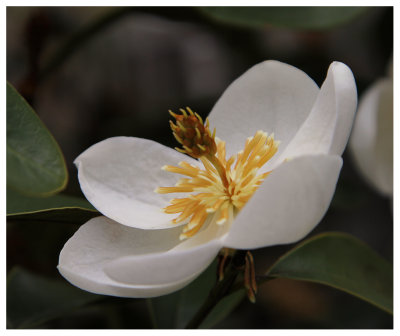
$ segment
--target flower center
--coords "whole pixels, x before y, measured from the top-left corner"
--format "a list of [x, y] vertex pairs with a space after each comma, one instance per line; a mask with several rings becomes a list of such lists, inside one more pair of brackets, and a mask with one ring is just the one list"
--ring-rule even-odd
[[274, 136], [258, 130], [253, 137], [247, 139], [243, 150], [226, 160], [226, 151], [225, 142], [215, 138], [215, 129], [212, 135], [209, 130], [209, 123], [207, 118], [205, 127], [200, 117], [187, 108], [189, 115], [181, 108], [182, 115], [170, 114], [178, 121], [175, 126], [171, 121], [171, 127], [176, 139], [183, 145], [183, 149], [176, 148], [180, 151], [199, 159], [203, 165], [203, 169], [183, 161], [176, 166], [163, 165], [162, 170], [186, 176], [186, 178], [181, 178], [174, 187], [157, 187], [156, 192], [161, 194], [172, 193], [188, 193], [186, 197], [172, 199], [169, 205], [162, 210], [166, 213], [180, 215], [173, 220], [174, 224], [187, 222], [179, 238], [184, 239], [192, 236], [200, 230], [208, 217], [213, 216], [213, 222], [219, 225], [230, 224], [235, 214], [241, 210], [271, 171], [258, 174], [259, 169], [277, 152], [279, 142], [274, 140]]

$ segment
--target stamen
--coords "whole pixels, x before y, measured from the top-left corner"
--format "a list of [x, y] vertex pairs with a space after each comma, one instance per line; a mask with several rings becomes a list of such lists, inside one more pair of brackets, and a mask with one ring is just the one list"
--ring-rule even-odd
[[247, 289], [247, 295], [249, 300], [254, 304], [256, 300], [255, 295], [257, 292], [257, 286], [255, 277], [255, 273], [254, 260], [252, 255], [250, 251], [247, 251], [245, 259], [244, 281], [245, 288]]
[[212, 207], [206, 208], [206, 212], [209, 213], [213, 213], [220, 208], [221, 205], [226, 201], [226, 197], [222, 197], [224, 198], [219, 198]]
[[[180, 214], [171, 222], [175, 224], [186, 223], [179, 239], [187, 239], [199, 232], [204, 225], [217, 225], [229, 227], [234, 215], [241, 210], [271, 171], [259, 174], [259, 169], [267, 163], [278, 150], [279, 142], [274, 140], [274, 134], [269, 135], [262, 131], [257, 131], [254, 136], [247, 139], [243, 150], [232, 156], [227, 160], [225, 142], [215, 137], [216, 129], [211, 135], [208, 117], [203, 125], [203, 119], [188, 107], [180, 109], [181, 115], [170, 111], [170, 115], [176, 120], [176, 125], [170, 120], [170, 126], [177, 141], [181, 144], [183, 148], [176, 148], [179, 152], [187, 154], [200, 160], [204, 168], [200, 168], [183, 161], [178, 163], [178, 166], [164, 165], [162, 170], [188, 177], [179, 179], [174, 187], [160, 187], [155, 190], [159, 194], [178, 193], [188, 193], [186, 197], [172, 199], [163, 211], [169, 214]], [[245, 276], [248, 287], [248, 294], [251, 299], [255, 298], [256, 286], [254, 282], [254, 265], [251, 256], [246, 257], [247, 268]]]
[[184, 239], [192, 236], [200, 230], [203, 224], [207, 217], [207, 213], [205, 212], [197, 212], [192, 218], [187, 227], [191, 229], [186, 231], [186, 226], [183, 232], [179, 237], [182, 241]]
[[220, 210], [221, 212], [221, 213], [216, 223], [219, 225], [221, 225], [228, 221], [229, 217], [229, 205], [228, 203], [224, 203]]
[[192, 169], [177, 167], [166, 165], [162, 167], [162, 170], [170, 172], [188, 176], [191, 177], [195, 177], [197, 176], [200, 169], [198, 168], [190, 168]]
[[193, 191], [193, 187], [158, 187], [155, 191], [156, 193], [163, 194], [171, 193], [184, 192], [191, 192]]

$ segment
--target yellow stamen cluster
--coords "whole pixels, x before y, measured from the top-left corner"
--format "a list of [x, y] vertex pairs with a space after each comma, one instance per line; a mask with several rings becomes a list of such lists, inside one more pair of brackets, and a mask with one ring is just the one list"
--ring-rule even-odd
[[197, 113], [192, 111], [188, 106], [185, 110], [180, 108], [181, 115], [175, 113], [170, 110], [169, 112], [176, 120], [176, 125], [170, 120], [170, 126], [176, 139], [183, 147], [183, 149], [179, 148], [175, 148], [176, 150], [189, 155], [195, 158], [198, 158], [205, 155], [215, 155], [216, 151], [215, 134], [215, 128], [213, 134], [210, 132], [208, 119], [206, 119], [206, 125], [203, 124], [203, 120]]
[[[226, 160], [226, 150], [224, 141], [219, 141], [216, 145], [215, 155], [208, 151], [198, 157], [203, 164], [204, 170], [186, 162], [180, 162], [178, 167], [167, 165], [161, 168], [166, 171], [186, 176], [186, 178], [181, 178], [174, 187], [160, 187], [155, 191], [161, 194], [174, 193], [196, 193], [183, 198], [176, 198], [171, 200], [171, 204], [163, 209], [164, 213], [180, 215], [172, 221], [176, 224], [187, 222], [180, 237], [184, 239], [192, 236], [200, 230], [209, 216], [213, 216], [212, 221], [219, 225], [230, 223], [234, 216], [247, 202], [270, 172], [257, 174], [259, 169], [277, 152], [279, 142], [274, 140], [274, 136], [258, 130], [253, 137], [247, 139], [244, 150]], [[198, 140], [186, 138], [180, 143], [187, 143]], [[203, 132], [209, 133], [207, 124]], [[178, 134], [177, 125], [172, 130]], [[185, 144], [184, 149], [193, 149]], [[182, 130], [177, 117], [178, 128]], [[204, 139], [202, 132], [198, 138]], [[201, 128], [197, 124], [196, 129]], [[181, 125], [186, 129], [186, 125]]]

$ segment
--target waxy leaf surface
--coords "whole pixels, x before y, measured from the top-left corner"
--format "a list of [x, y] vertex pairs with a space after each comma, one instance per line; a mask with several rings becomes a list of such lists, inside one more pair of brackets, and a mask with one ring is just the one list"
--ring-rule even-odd
[[28, 195], [45, 196], [57, 193], [66, 186], [68, 177], [64, 159], [58, 144], [31, 107], [19, 93], [15, 89], [11, 84], [7, 83], [7, 186], [15, 190]]
[[351, 235], [339, 233], [326, 233], [315, 236], [301, 243], [280, 258], [266, 273], [267, 277], [286, 278], [309, 281], [328, 285], [356, 296], [390, 313], [393, 311], [393, 266], [364, 243]]

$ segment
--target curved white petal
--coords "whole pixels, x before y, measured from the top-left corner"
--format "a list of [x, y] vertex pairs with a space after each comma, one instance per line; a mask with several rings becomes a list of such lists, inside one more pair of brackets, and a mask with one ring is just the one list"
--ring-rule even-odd
[[310, 112], [319, 91], [318, 87], [312, 79], [302, 71], [292, 66], [276, 61], [266, 61], [254, 66], [231, 84], [220, 98], [209, 115], [211, 129], [216, 127], [216, 133], [218, 137], [226, 142], [228, 156], [235, 154], [243, 149], [247, 138], [254, 135], [256, 131], [261, 130], [271, 133], [275, 133], [275, 138], [282, 142], [278, 151], [282, 151], [295, 134]]
[[184, 287], [192, 279], [179, 279], [175, 282], [171, 281], [156, 285], [148, 283], [136, 283], [132, 281], [120, 282], [108, 276], [104, 269], [113, 261], [128, 255], [137, 255], [141, 258], [147, 254], [159, 252], [164, 253], [178, 244], [181, 228], [175, 228], [168, 230], [141, 230], [121, 225], [105, 217], [97, 217], [82, 225], [76, 233], [68, 241], [60, 253], [58, 269], [67, 280], [76, 286], [93, 293], [127, 297], [148, 297], [166, 294]]
[[323, 84], [310, 114], [298, 131], [296, 135], [286, 149], [280, 156], [282, 159], [295, 157], [307, 154], [334, 154], [341, 155], [347, 143], [352, 126], [357, 103], [357, 94], [356, 87], [353, 75], [350, 69], [342, 63], [338, 62], [333, 62], [329, 68], [327, 76]]
[[60, 273], [70, 282], [74, 285], [86, 291], [96, 294], [115, 296], [119, 297], [140, 298], [147, 298], [160, 296], [169, 294], [181, 289], [190, 283], [194, 279], [189, 279], [184, 281], [180, 281], [176, 283], [170, 283], [162, 285], [150, 286], [131, 285], [117, 282], [107, 278], [106, 279], [100, 278], [89, 282], [88, 279], [80, 274], [72, 272], [68, 269], [59, 268]]
[[122, 224], [143, 229], [154, 229], [169, 228], [173, 226], [170, 222], [175, 216], [166, 214], [161, 211], [176, 194], [163, 195], [153, 192], [157, 187], [168, 186], [173, 186], [179, 177], [177, 174], [172, 174], [161, 169], [165, 165], [177, 165], [179, 161], [184, 160], [193, 164], [197, 164], [195, 160], [172, 149], [150, 140], [130, 137], [114, 137], [100, 142], [90, 147], [75, 160], [78, 170], [78, 176], [82, 191], [95, 208], [108, 217]]
[[319, 222], [327, 210], [333, 196], [343, 160], [338, 156], [316, 155], [314, 156], [303, 156], [283, 163], [270, 174], [235, 219], [228, 234], [223, 242], [224, 246], [233, 248], [248, 249], [280, 244], [292, 243], [306, 236]]
[[112, 261], [106, 266], [105, 271], [109, 277], [117, 281], [127, 283], [133, 283], [143, 285], [162, 285], [166, 283], [175, 283], [179, 282], [186, 283], [194, 279], [209, 266], [217, 255], [222, 246], [219, 240], [214, 240], [207, 243], [184, 249], [179, 248], [179, 245], [175, 248], [165, 252], [155, 253], [143, 255], [128, 255]]
[[378, 81], [365, 92], [361, 99], [350, 141], [349, 146], [356, 165], [367, 181], [378, 191], [385, 195], [392, 195], [393, 191], [393, 83], [391, 79], [383, 79]]

